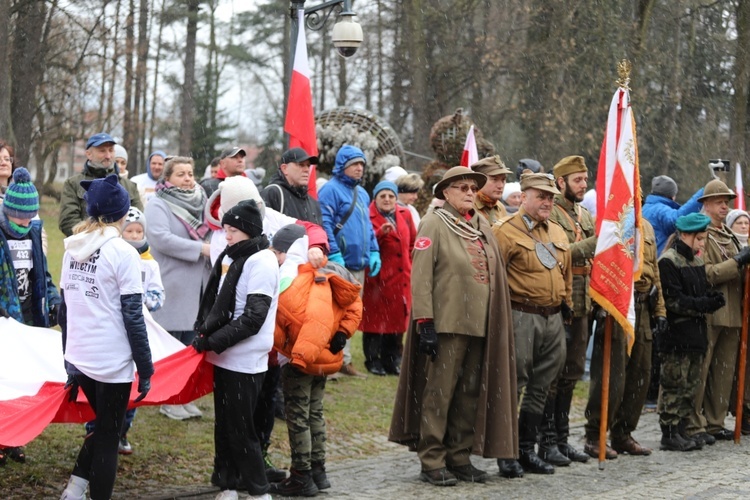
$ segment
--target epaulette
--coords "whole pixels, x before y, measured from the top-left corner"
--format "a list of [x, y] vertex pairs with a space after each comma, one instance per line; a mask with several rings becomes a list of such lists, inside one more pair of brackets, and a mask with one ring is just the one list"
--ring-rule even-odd
[[501, 226], [514, 217], [515, 214], [510, 214], [512, 215], [507, 215], [497, 220], [494, 225], [497, 226]]

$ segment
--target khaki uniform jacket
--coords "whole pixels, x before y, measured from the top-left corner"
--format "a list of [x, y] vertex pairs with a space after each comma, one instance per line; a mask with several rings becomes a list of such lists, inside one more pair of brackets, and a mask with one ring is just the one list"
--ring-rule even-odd
[[[505, 218], [493, 226], [492, 230], [498, 242], [503, 260], [506, 264], [511, 301], [540, 306], [559, 306], [564, 299], [572, 309], [572, 277], [570, 245], [564, 231], [556, 222], [550, 221], [539, 222], [532, 219], [521, 206], [516, 214]], [[536, 248], [537, 241], [554, 246], [557, 265], [551, 269], [547, 269], [537, 257]], [[533, 227], [529, 232], [526, 220], [533, 221]]]
[[[485, 337], [480, 389], [476, 414], [474, 418], [474, 440], [472, 452], [485, 457], [498, 458], [516, 458], [518, 447], [518, 420], [514, 336], [505, 268], [490, 227], [484, 219], [475, 213], [469, 223], [483, 233], [480, 238], [487, 258], [479, 259], [490, 264], [486, 270], [475, 269], [470, 262], [476, 258], [468, 250], [466, 240], [453, 232], [437, 214], [429, 213], [422, 220], [415, 245], [412, 275], [413, 304], [412, 315], [403, 354], [404, 360], [398, 386], [388, 440], [406, 445], [414, 452], [419, 441], [422, 400], [425, 385], [426, 363], [431, 362], [429, 357], [418, 353], [417, 318], [435, 318], [436, 331], [468, 334]], [[489, 293], [483, 300], [483, 310], [476, 306], [471, 291], [482, 287]], [[453, 215], [459, 215], [447, 202], [444, 208]], [[478, 323], [485, 324], [485, 331], [478, 330]], [[486, 284], [479, 284], [480, 275], [487, 280]]]
[[576, 317], [587, 316], [591, 310], [591, 300], [588, 291], [590, 279], [590, 262], [595, 253], [597, 241], [595, 234], [595, 224], [593, 218], [588, 210], [580, 204], [571, 202], [562, 195], [556, 195], [554, 207], [550, 215], [550, 220], [558, 223], [566, 233], [570, 247], [572, 264], [573, 268], [588, 268], [588, 274], [573, 274], [572, 291], [572, 300], [575, 305], [574, 312]]
[[741, 245], [730, 229], [723, 223], [721, 228], [710, 225], [708, 229], [708, 236], [703, 257], [706, 265], [706, 273], [708, 282], [714, 289], [723, 293], [726, 300], [726, 305], [707, 317], [709, 326], [726, 327], [735, 327], [740, 328], [742, 324], [742, 305], [743, 291], [741, 270], [732, 257], [740, 251]]
[[634, 283], [634, 287], [637, 292], [645, 293], [649, 293], [654, 284], [657, 289], [657, 296], [656, 307], [651, 313], [652, 317], [666, 317], [666, 311], [657, 259], [657, 246], [655, 233], [652, 225], [644, 218], [641, 219], [644, 246], [642, 271], [640, 279]]
[[499, 200], [493, 206], [487, 205], [480, 201], [478, 196], [476, 196], [474, 202], [475, 211], [483, 215], [488, 222], [490, 226], [492, 226], [501, 219], [507, 216], [507, 212], [505, 207]]

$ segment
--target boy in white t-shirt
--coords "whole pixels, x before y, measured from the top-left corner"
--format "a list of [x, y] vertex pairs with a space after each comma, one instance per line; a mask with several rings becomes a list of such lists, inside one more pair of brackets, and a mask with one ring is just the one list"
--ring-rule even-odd
[[255, 200], [246, 200], [236, 205], [223, 216], [222, 222], [226, 235], [227, 245], [214, 266], [201, 301], [195, 329], [197, 334], [192, 346], [199, 352], [207, 352], [206, 360], [214, 365], [215, 455], [212, 483], [222, 489], [217, 499], [237, 499], [237, 489], [247, 489], [251, 498], [270, 498], [263, 457], [253, 418], [247, 418], [254, 411], [268, 365], [268, 355], [273, 346], [275, 322], [279, 290], [279, 268], [274, 253], [268, 249], [269, 243], [263, 232], [263, 220]]

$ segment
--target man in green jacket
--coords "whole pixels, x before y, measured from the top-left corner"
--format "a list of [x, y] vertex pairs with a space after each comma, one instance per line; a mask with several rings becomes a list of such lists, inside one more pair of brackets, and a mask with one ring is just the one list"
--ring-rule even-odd
[[[85, 190], [80, 186], [80, 181], [103, 178], [112, 173], [116, 173], [114, 159], [114, 147], [116, 142], [108, 133], [102, 132], [89, 137], [86, 144], [86, 155], [87, 159], [82, 172], [69, 177], [64, 183], [61, 200], [61, 208], [59, 220], [59, 227], [64, 236], [71, 236], [74, 226], [87, 217], [86, 204], [84, 197]], [[129, 194], [131, 205], [143, 211], [143, 206], [141, 202], [137, 187], [132, 181], [120, 178], [119, 181]]]

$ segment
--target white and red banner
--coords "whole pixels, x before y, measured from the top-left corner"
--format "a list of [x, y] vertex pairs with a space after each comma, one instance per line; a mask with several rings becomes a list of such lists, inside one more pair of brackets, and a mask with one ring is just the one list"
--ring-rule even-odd
[[741, 165], [737, 162], [735, 172], [736, 170], [735, 188], [736, 194], [735, 209], [746, 210], [745, 196], [743, 184]]
[[[75, 402], [68, 402], [69, 390], [64, 388], [67, 377], [64, 367], [61, 333], [53, 329], [29, 327], [12, 319], [0, 318], [0, 447], [23, 446], [38, 436], [51, 423], [82, 423], [93, 419], [94, 415], [81, 389]], [[190, 346], [185, 347], [162, 328], [146, 313], [146, 320], [155, 372], [151, 380], [151, 389], [145, 399], [138, 403], [132, 401], [138, 396], [136, 380], [133, 384], [129, 407], [168, 404], [183, 404], [199, 398], [211, 392], [213, 383], [213, 370], [210, 364]]]
[[475, 163], [479, 161], [477, 147], [474, 130], [474, 126], [471, 125], [469, 130], [467, 136], [464, 148], [461, 159], [461, 166], [469, 167]]
[[620, 88], [614, 94], [609, 111], [606, 130], [598, 166], [597, 179], [597, 230], [598, 240], [591, 273], [590, 288], [591, 297], [605, 309], [622, 327], [628, 338], [628, 353], [633, 345], [635, 317], [634, 302], [634, 282], [639, 278], [642, 262], [642, 251], [640, 181], [635, 122], [630, 105], [628, 89]]
[[[304, 9], [298, 9], [298, 33], [293, 68], [290, 82], [287, 109], [284, 127], [284, 131], [289, 134], [289, 148], [302, 147], [309, 155], [318, 156], [318, 151], [311, 90], [311, 72], [309, 66], [304, 25]], [[316, 179], [316, 166], [311, 164], [308, 185], [308, 193], [317, 200]]]

